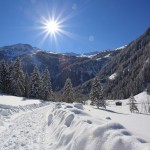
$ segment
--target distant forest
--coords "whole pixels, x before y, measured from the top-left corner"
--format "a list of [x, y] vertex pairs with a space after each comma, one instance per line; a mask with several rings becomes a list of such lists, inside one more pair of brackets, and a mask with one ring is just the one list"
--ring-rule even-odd
[[[9, 66], [4, 59], [0, 63], [0, 92], [5, 94], [9, 94], [11, 95], [24, 97], [28, 98], [39, 99], [50, 101], [56, 101], [56, 98], [60, 100], [61, 101], [67, 102], [69, 103], [74, 101], [74, 95], [71, 80], [68, 78], [66, 81], [61, 97], [58, 98], [54, 93], [51, 86], [51, 80], [49, 71], [46, 67], [43, 74], [41, 75], [37, 66], [36, 68], [36, 65], [33, 71], [30, 76], [28, 73], [24, 73], [24, 72], [21, 65], [20, 58], [16, 58]], [[59, 95], [61, 94], [56, 94]]]

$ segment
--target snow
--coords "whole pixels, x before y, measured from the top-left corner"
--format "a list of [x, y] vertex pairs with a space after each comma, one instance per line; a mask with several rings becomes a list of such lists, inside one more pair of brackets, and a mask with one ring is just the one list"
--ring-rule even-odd
[[136, 101], [139, 103], [143, 102], [143, 101], [147, 100], [148, 96], [145, 90], [144, 92], [140, 93], [139, 94], [135, 96]]
[[115, 73], [110, 76], [109, 77], [110, 80], [114, 80], [116, 78], [117, 74], [118, 73]]
[[123, 49], [128, 45], [123, 45], [125, 46], [122, 46], [118, 48], [114, 49], [116, 50], [120, 50]]
[[81, 55], [77, 57], [83, 57], [92, 58], [98, 54], [90, 55], [81, 54]]
[[5, 105], [4, 108], [7, 104], [7, 106], [17, 106], [21, 105], [21, 106], [29, 104], [39, 104], [40, 102], [40, 100], [38, 100], [30, 99], [30, 100], [23, 97], [9, 96], [4, 95], [0, 95], [0, 107], [1, 105]]
[[150, 120], [149, 118], [150, 116], [141, 114], [131, 114], [129, 110], [129, 105], [118, 106], [112, 105], [111, 106], [107, 106], [107, 110], [99, 110], [91, 108], [91, 106], [85, 106], [87, 111], [88, 109], [91, 113], [91, 116], [97, 119], [102, 118], [100, 119], [105, 119], [117, 122], [121, 124], [127, 129], [134, 134], [134, 136], [140, 137], [149, 142], [150, 142], [150, 135], [149, 137], [150, 130], [149, 126], [150, 124]]
[[103, 58], [97, 58], [96, 60], [98, 61], [102, 59]]
[[108, 54], [103, 57], [97, 58], [96, 60], [98, 61], [102, 59], [103, 58], [108, 58], [112, 55], [110, 54]]
[[[129, 111], [128, 105], [126, 105], [128, 100], [123, 100], [125, 101], [122, 106], [117, 106], [113, 105], [114, 101], [109, 100], [109, 105], [106, 110], [104, 109], [96, 109], [96, 107], [88, 105], [83, 105], [79, 103], [68, 104], [63, 102], [52, 102], [44, 103], [38, 100], [24, 100], [20, 97], [6, 96], [0, 96], [0, 105], [2, 101], [4, 106], [13, 104], [12, 100], [16, 103], [13, 107], [17, 107], [19, 112], [6, 116], [8, 117], [3, 116], [0, 112], [0, 129], [3, 128], [3, 130], [0, 130], [0, 149], [3, 150], [33, 150], [76, 150], [100, 150], [98, 149], [107, 150], [146, 150], [150, 150], [150, 139], [149, 135], [150, 131], [149, 127], [150, 123], [149, 115], [137, 114], [131, 114]], [[19, 104], [23, 108], [28, 107], [26, 106], [40, 105], [40, 107], [34, 107], [34, 109], [27, 109], [23, 111], [19, 108]], [[3, 101], [7, 101], [5, 104]], [[10, 111], [10, 108], [6, 109]], [[141, 95], [137, 97], [142, 97]]]
[[15, 44], [17, 45], [7, 46], [6, 46], [2, 48], [0, 48], [0, 52], [1, 50], [4, 54], [5, 55], [10, 58], [12, 58], [17, 57], [25, 54], [29, 54], [36, 53], [40, 50], [36, 48], [32, 48], [30, 45], [24, 44]]
[[110, 57], [110, 54], [107, 54], [107, 55], [103, 57], [106, 58]]
[[47, 51], [47, 53], [54, 54], [59, 54], [59, 53], [52, 51]]
[[83, 110], [83, 105], [80, 103], [73, 103], [73, 106], [79, 109]]

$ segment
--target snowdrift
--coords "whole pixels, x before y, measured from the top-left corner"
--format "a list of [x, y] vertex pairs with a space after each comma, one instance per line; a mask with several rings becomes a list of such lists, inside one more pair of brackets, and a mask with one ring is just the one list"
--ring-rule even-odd
[[20, 113], [33, 110], [35, 109], [49, 104], [49, 103], [43, 101], [37, 100], [30, 100], [22, 97], [10, 96], [0, 95], [0, 121], [2, 122], [4, 118], [7, 118], [17, 113]]
[[95, 120], [82, 110], [70, 105], [66, 104], [61, 104], [59, 103], [55, 105], [56, 106], [52, 109], [52, 113], [49, 114], [47, 118], [48, 120], [48, 127], [50, 138], [49, 140], [50, 144], [48, 148], [54, 150], [54, 149], [61, 150], [114, 150], [150, 150], [150, 144], [143, 140], [139, 138], [136, 138], [129, 132], [120, 124], [115, 122], [103, 120]]
[[[122, 125], [116, 121], [115, 117], [117, 118], [122, 116], [126, 117], [125, 120], [133, 120], [134, 115], [127, 115], [110, 111], [111, 107], [107, 110], [101, 110], [95, 109], [90, 106], [83, 106], [82, 104], [76, 103], [71, 104], [50, 102], [46, 103], [38, 100], [25, 100], [22, 98], [10, 96], [0, 96], [0, 150], [25, 150], [30, 149], [39, 150], [43, 149], [44, 150], [150, 150], [150, 143], [136, 136], [132, 133], [127, 130], [123, 125], [127, 125], [123, 122]], [[140, 115], [142, 118], [144, 117]]]

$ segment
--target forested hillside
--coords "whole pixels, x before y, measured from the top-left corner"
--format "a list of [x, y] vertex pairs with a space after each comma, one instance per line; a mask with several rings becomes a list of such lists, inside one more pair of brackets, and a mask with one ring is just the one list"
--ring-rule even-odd
[[[106, 80], [106, 83], [104, 91], [107, 98], [120, 99], [129, 97], [131, 93], [136, 94], [148, 88], [150, 83], [150, 28], [148, 28], [146, 32], [141, 36], [137, 39], [133, 41], [122, 50], [115, 56], [113, 58], [99, 73], [100, 78]], [[115, 77], [111, 79], [111, 75], [115, 75]]]

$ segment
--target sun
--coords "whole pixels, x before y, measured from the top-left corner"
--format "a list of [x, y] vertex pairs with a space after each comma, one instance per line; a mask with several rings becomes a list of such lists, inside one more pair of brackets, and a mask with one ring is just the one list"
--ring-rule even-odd
[[42, 31], [38, 34], [41, 36], [43, 36], [43, 38], [41, 38], [40, 44], [43, 44], [45, 40], [46, 42], [47, 40], [47, 39], [52, 42], [59, 47], [59, 42], [61, 38], [62, 40], [62, 36], [66, 36], [70, 38], [76, 39], [80, 37], [78, 37], [74, 34], [71, 32], [66, 30], [67, 27], [71, 27], [67, 24], [67, 21], [71, 18], [73, 17], [71, 16], [69, 16], [63, 17], [62, 14], [58, 16], [56, 16], [56, 15], [52, 13], [53, 14], [46, 16], [48, 17], [40, 16], [39, 22], [38, 20], [39, 24], [36, 28], [37, 29]]
[[62, 26], [61, 21], [60, 21], [57, 19], [53, 17], [54, 18], [49, 18], [45, 19], [47, 18], [42, 18], [41, 22], [42, 26], [41, 24], [40, 29], [42, 29], [44, 34], [45, 34], [45, 38], [49, 36], [52, 37], [56, 38], [56, 35], [60, 34], [60, 33], [62, 30]]
[[55, 20], [50, 20], [45, 23], [45, 27], [46, 31], [50, 34], [55, 34], [59, 32], [60, 28], [59, 23]]

